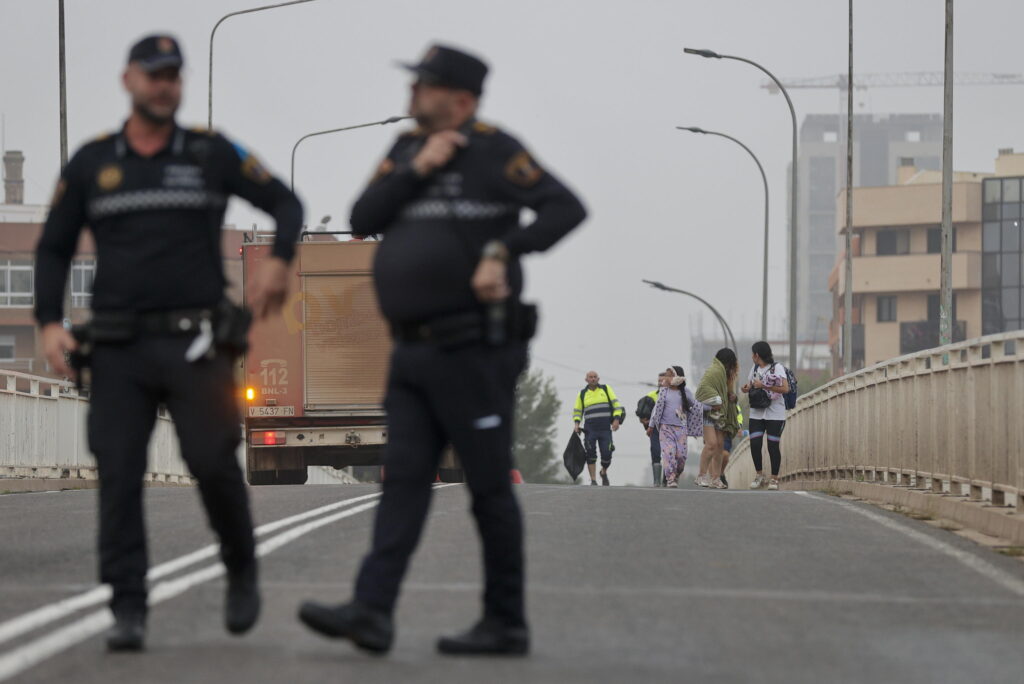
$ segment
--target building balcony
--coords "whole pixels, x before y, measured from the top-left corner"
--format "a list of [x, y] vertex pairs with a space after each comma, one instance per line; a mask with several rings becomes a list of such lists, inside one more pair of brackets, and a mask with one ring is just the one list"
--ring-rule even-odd
[[[863, 256], [853, 258], [853, 294], [869, 294], [934, 291], [939, 289], [941, 256], [937, 254], [909, 254], [889, 256]], [[953, 254], [952, 269], [953, 280], [952, 285], [954, 290], [969, 290], [980, 289], [982, 284], [981, 252], [957, 252]], [[835, 289], [841, 298], [845, 293], [845, 264], [841, 261], [834, 273]]]

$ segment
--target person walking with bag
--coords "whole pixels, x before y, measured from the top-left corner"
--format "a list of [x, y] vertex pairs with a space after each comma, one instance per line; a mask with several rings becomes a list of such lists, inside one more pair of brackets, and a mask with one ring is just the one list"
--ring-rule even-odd
[[611, 464], [614, 445], [612, 433], [618, 430], [625, 417], [625, 411], [612, 388], [607, 385], [600, 384], [600, 377], [596, 371], [589, 371], [586, 375], [586, 385], [580, 392], [575, 404], [573, 414], [575, 432], [579, 433], [582, 428], [587, 454], [587, 465], [592, 485], [597, 485], [596, 476], [596, 466], [599, 448], [602, 466], [600, 473], [603, 486], [610, 486], [607, 471]]
[[658, 397], [651, 415], [648, 430], [649, 435], [657, 434], [660, 441], [662, 466], [668, 488], [677, 488], [679, 479], [685, 467], [688, 447], [687, 440], [691, 434], [700, 434], [703, 428], [703, 405], [697, 401], [692, 393], [686, 386], [685, 375], [682, 366], [672, 366], [658, 376], [662, 386], [658, 393]]
[[650, 452], [652, 467], [652, 479], [654, 487], [661, 486], [664, 481], [661, 457], [661, 448], [657, 432], [648, 429], [650, 425], [650, 418], [658, 398], [659, 390], [662, 385], [662, 378], [668, 374], [664, 372], [658, 374], [657, 384], [659, 388], [652, 391], [642, 397], [638, 402], [636, 414], [645, 432], [649, 438]]
[[[757, 474], [749, 489], [760, 489], [779, 490], [778, 476], [781, 466], [781, 437], [785, 426], [786, 414], [785, 395], [791, 392], [788, 369], [782, 364], [775, 361], [770, 345], [765, 341], [759, 341], [752, 346], [753, 365], [749, 374], [747, 383], [740, 390], [748, 395], [750, 406], [750, 432], [751, 454]], [[771, 468], [771, 477], [766, 479], [763, 469], [762, 447], [766, 434]]]
[[722, 348], [717, 353], [712, 365], [702, 378], [696, 393], [696, 399], [710, 408], [704, 413], [703, 424], [704, 447], [701, 454], [700, 471], [696, 482], [698, 486], [724, 489], [728, 487], [721, 481], [721, 453], [726, 437], [735, 434], [737, 430], [736, 413], [735, 407], [737, 398], [731, 389], [738, 371], [738, 363], [735, 353], [727, 348]]

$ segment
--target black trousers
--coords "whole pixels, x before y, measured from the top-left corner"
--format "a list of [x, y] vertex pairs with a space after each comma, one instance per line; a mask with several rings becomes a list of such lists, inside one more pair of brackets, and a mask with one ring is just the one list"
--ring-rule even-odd
[[254, 562], [254, 540], [247, 492], [235, 452], [240, 439], [240, 424], [231, 360], [223, 356], [190, 364], [183, 358], [191, 337], [148, 336], [126, 344], [98, 344], [93, 352], [91, 402], [88, 423], [89, 445], [98, 462], [100, 485], [99, 563], [101, 581], [113, 586], [113, 610], [145, 610], [148, 561], [142, 503], [143, 476], [147, 466], [147, 447], [160, 403], [165, 404], [173, 418], [183, 457], [195, 478], [212, 527], [221, 541], [221, 557], [230, 572], [241, 571]]
[[496, 348], [477, 346], [446, 352], [430, 344], [399, 344], [393, 352], [385, 403], [388, 419], [388, 443], [385, 451], [383, 493], [374, 526], [372, 548], [359, 571], [355, 591], [356, 600], [391, 614], [411, 555], [421, 536], [442, 451], [450, 443], [461, 461], [472, 498], [472, 510], [482, 542], [485, 571], [484, 617], [515, 628], [525, 626], [524, 591], [523, 528], [520, 510], [512, 489], [510, 475], [515, 381], [525, 366], [525, 344]]

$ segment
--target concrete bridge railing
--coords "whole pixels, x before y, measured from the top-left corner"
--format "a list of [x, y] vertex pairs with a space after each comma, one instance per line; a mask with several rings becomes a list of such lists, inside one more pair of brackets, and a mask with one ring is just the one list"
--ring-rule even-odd
[[[96, 480], [96, 462], [89, 452], [86, 434], [88, 399], [79, 395], [71, 383], [12, 371], [0, 371], [0, 489], [4, 489], [2, 479], [14, 478]], [[168, 415], [161, 415], [157, 421], [149, 447], [146, 481], [189, 484], [192, 480], [182, 459], [173, 425]]]
[[[1024, 533], [1024, 330], [979, 338], [896, 358], [836, 379], [801, 398], [796, 408], [789, 412], [783, 439], [782, 479], [786, 487], [827, 489], [839, 482], [853, 483], [876, 498], [883, 488], [890, 491], [883, 498], [896, 502], [895, 490], [899, 489], [972, 503], [1016, 525], [1015, 539]], [[747, 443], [738, 448], [729, 471], [738, 486], [746, 486], [753, 474]], [[940, 511], [932, 504], [932, 511], [945, 517], [949, 507]], [[911, 503], [905, 494], [899, 495], [899, 502]]]

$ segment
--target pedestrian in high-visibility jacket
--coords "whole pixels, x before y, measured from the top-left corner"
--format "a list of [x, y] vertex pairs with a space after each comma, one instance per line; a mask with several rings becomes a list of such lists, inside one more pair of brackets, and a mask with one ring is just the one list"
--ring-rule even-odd
[[587, 385], [581, 391], [576, 400], [573, 413], [575, 432], [583, 430], [587, 456], [587, 465], [592, 485], [597, 485], [596, 474], [596, 465], [598, 452], [600, 448], [602, 485], [610, 486], [607, 471], [611, 464], [614, 447], [612, 432], [617, 431], [625, 415], [625, 411], [611, 387], [600, 383], [600, 377], [596, 371], [589, 371], [586, 376]]
[[[636, 414], [649, 438], [652, 467], [652, 474], [653, 486], [658, 487], [663, 483], [663, 474], [661, 460], [661, 448], [659, 438], [656, 432], [648, 431], [650, 424], [650, 418], [658, 398], [658, 391], [656, 388], [640, 399], [637, 406]], [[662, 372], [658, 376], [657, 384], [660, 386], [666, 373]]]

